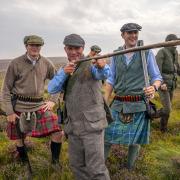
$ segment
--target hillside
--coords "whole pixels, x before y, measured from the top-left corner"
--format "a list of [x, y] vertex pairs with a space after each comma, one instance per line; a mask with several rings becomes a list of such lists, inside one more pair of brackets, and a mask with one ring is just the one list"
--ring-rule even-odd
[[[46, 57], [51, 61], [52, 61], [55, 66], [58, 65], [58, 66], [63, 65], [66, 63], [67, 59], [66, 57]], [[0, 59], [0, 72], [2, 72], [6, 70], [8, 66], [8, 65], [11, 61], [11, 59]]]
[[[169, 125], [169, 129], [168, 133], [162, 134], [159, 130], [159, 120], [153, 121], [151, 124], [151, 135], [150, 144], [142, 148], [141, 152], [136, 164], [134, 171], [130, 172], [125, 169], [124, 166], [127, 160], [127, 147], [113, 146], [110, 157], [108, 159], [107, 164], [112, 180], [176, 180], [180, 179], [180, 88], [178, 88], [175, 93], [175, 96], [173, 102], [173, 108], [170, 119]], [[68, 156], [67, 150], [68, 146], [67, 140], [64, 141], [62, 152], [60, 159], [62, 166], [62, 172], [55, 172], [51, 166], [50, 161], [49, 138], [33, 139], [29, 137], [29, 151], [31, 163], [33, 168], [34, 173], [34, 179], [49, 180], [53, 179], [62, 180], [74, 180], [73, 176], [69, 167]], [[16, 179], [19, 175], [24, 173], [23, 170], [14, 157], [13, 153], [15, 146], [10, 142], [6, 136], [5, 130], [5, 126], [6, 122], [5, 118], [1, 116], [0, 119], [0, 144], [1, 142], [0, 151], [0, 179], [6, 180], [12, 179]], [[159, 99], [157, 95], [155, 99], [156, 104], [160, 107]], [[0, 86], [2, 85], [2, 79], [5, 74], [1, 73]], [[180, 84], [180, 78], [178, 83]]]

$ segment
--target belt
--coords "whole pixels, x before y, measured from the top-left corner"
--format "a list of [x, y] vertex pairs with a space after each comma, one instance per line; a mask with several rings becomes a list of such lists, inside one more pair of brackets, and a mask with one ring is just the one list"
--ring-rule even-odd
[[121, 96], [116, 95], [114, 98], [114, 100], [116, 100], [124, 102], [133, 102], [142, 101], [143, 100], [143, 96], [141, 95], [135, 95], [131, 96], [133, 95]]
[[21, 101], [28, 102], [39, 102], [43, 101], [43, 97], [38, 97], [24, 96], [16, 94], [11, 94], [13, 98], [17, 99]]

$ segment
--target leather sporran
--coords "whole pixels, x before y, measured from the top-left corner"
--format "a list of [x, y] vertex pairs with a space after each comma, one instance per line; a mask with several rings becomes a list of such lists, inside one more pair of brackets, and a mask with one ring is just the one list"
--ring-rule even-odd
[[36, 119], [37, 121], [36, 113], [34, 112], [28, 112], [26, 113], [21, 113], [19, 120], [19, 126], [21, 133], [27, 134], [28, 133], [32, 132], [32, 130], [34, 130], [36, 126]]
[[121, 111], [120, 113], [119, 111], [119, 117], [121, 122], [125, 124], [131, 123], [132, 122], [134, 117], [134, 113], [129, 113], [125, 114]]

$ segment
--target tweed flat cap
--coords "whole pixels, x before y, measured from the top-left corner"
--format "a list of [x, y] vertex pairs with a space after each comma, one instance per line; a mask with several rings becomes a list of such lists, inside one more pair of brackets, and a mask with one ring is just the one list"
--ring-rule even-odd
[[25, 45], [32, 44], [37, 44], [42, 46], [43, 44], [44, 46], [44, 41], [40, 36], [34, 35], [28, 35], [30, 36], [25, 36], [24, 39], [24, 43]]
[[85, 43], [84, 39], [79, 35], [77, 34], [69, 34], [71, 35], [67, 35], [64, 39], [63, 44], [66, 46], [71, 46], [80, 47], [84, 47]]
[[92, 46], [91, 46], [90, 50], [91, 48], [91, 50], [96, 52], [99, 53], [101, 52], [101, 48], [99, 46], [95, 45], [94, 45]]
[[166, 41], [179, 40], [180, 38], [179, 38], [174, 34], [171, 34], [167, 35], [167, 36], [165, 40]]
[[120, 31], [123, 32], [137, 31], [139, 31], [143, 28], [141, 26], [135, 23], [129, 23], [125, 24], [121, 27]]

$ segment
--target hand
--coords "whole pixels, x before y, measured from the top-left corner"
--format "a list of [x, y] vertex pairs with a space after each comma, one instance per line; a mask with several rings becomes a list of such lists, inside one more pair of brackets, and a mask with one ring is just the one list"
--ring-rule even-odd
[[42, 107], [44, 110], [44, 112], [48, 110], [52, 110], [55, 105], [55, 103], [51, 101], [49, 101], [45, 102], [45, 103]]
[[18, 115], [14, 113], [15, 114], [8, 115], [7, 117], [7, 121], [12, 123], [15, 124], [16, 123], [16, 119], [20, 117]]
[[160, 88], [161, 88], [162, 91], [167, 91], [167, 85], [166, 84], [162, 84]]
[[156, 91], [154, 87], [155, 86], [150, 86], [143, 89], [144, 90], [145, 96], [147, 96], [149, 98], [154, 98], [155, 92]]
[[74, 62], [76, 61], [72, 61], [68, 63], [67, 63], [65, 67], [64, 66], [64, 71], [66, 74], [70, 74], [74, 72], [76, 65]]
[[95, 63], [97, 67], [101, 69], [105, 67], [106, 63], [106, 60], [104, 59], [100, 59], [96, 60], [96, 63]]

